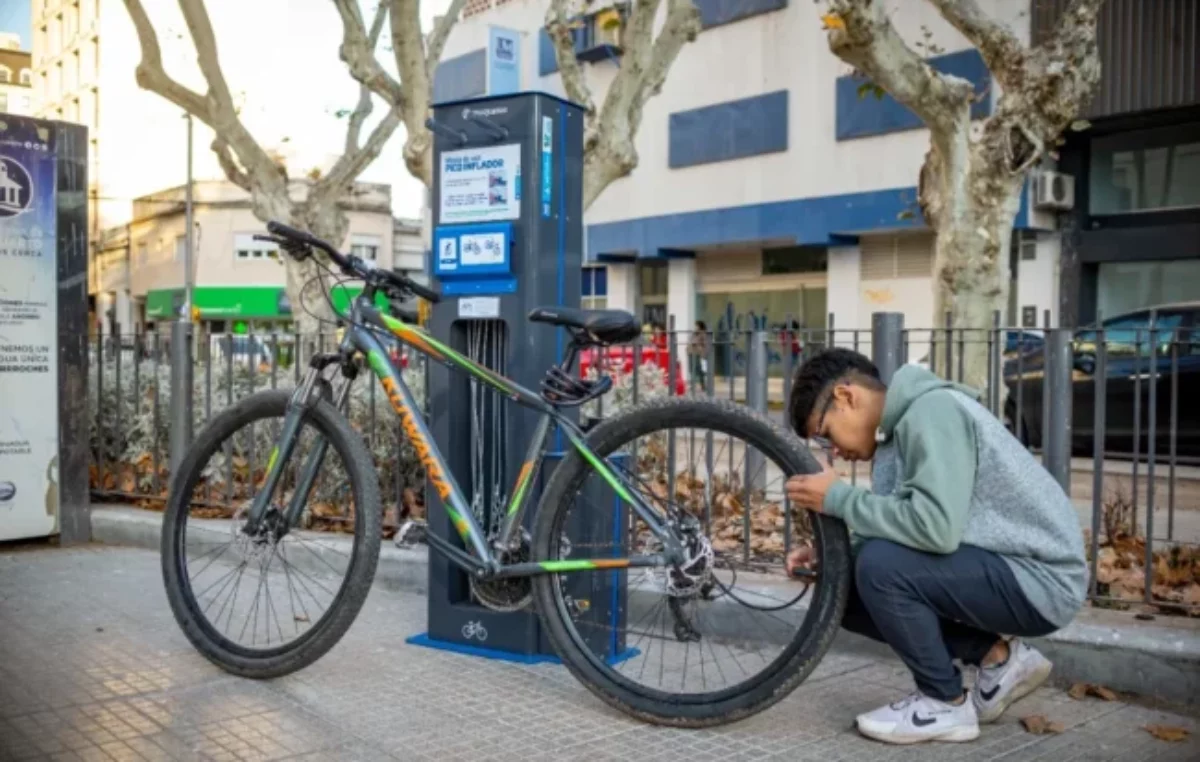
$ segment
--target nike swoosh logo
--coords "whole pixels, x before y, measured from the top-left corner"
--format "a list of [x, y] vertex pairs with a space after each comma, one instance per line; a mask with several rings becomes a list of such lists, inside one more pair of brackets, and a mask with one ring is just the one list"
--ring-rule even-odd
[[980, 690], [980, 695], [984, 701], [990, 701], [996, 696], [1000, 689], [1000, 685], [998, 684], [989, 691]]
[[937, 721], [936, 717], [922, 718], [918, 713], [914, 712], [912, 719], [913, 726], [924, 727], [932, 724]]

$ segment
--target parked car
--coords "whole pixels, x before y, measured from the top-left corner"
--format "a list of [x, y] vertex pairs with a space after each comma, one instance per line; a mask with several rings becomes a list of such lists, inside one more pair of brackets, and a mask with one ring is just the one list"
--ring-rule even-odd
[[[1156, 455], [1168, 454], [1171, 433], [1172, 387], [1176, 388], [1176, 453], [1186, 458], [1200, 457], [1200, 396], [1194, 392], [1200, 388], [1200, 301], [1162, 305], [1120, 315], [1103, 321], [1106, 368], [1104, 442], [1105, 452], [1132, 453], [1136, 436], [1140, 453], [1147, 453], [1149, 441], [1151, 377], [1156, 397], [1154, 414]], [[1007, 425], [1027, 443], [1039, 447], [1042, 441], [1044, 346], [1022, 355], [1019, 371], [1015, 358], [1005, 363], [1004, 372], [1008, 395], [1004, 412]], [[1095, 433], [1096, 370], [1098, 366], [1099, 334], [1096, 325], [1076, 331], [1072, 343], [1072, 451], [1083, 456], [1092, 453]], [[1135, 411], [1135, 399], [1139, 400], [1140, 411]], [[1019, 389], [1021, 413], [1017, 415]], [[1152, 312], [1156, 323], [1151, 332]], [[1178, 375], [1173, 379], [1173, 363]], [[1135, 412], [1140, 417], [1135, 428]]]
[[[1005, 332], [1005, 343], [1001, 353], [1002, 361], [1014, 360], [1020, 354], [1026, 354], [1043, 349], [1044, 343], [1044, 335], [1042, 331], [1037, 329], [1013, 329]], [[915, 363], [927, 369], [929, 368], [929, 355], [927, 354]], [[940, 334], [937, 338], [944, 341], [944, 337]], [[956, 357], [958, 350], [956, 345], [954, 352]], [[941, 349], [944, 353], [944, 344]]]

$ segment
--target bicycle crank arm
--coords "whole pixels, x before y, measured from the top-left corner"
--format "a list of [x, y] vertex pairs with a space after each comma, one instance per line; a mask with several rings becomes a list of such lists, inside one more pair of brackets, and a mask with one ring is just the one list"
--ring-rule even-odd
[[572, 559], [552, 561], [520, 563], [502, 566], [489, 578], [504, 578], [534, 576], [561, 573], [573, 573], [602, 570], [617, 570], [631, 568], [662, 567], [666, 565], [666, 559], [660, 554], [619, 558]]

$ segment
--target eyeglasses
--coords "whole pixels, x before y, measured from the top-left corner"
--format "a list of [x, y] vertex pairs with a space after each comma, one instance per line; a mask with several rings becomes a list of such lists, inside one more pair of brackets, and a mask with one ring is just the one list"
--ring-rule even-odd
[[[834, 464], [834, 446], [832, 442], [824, 437], [816, 435], [809, 437], [809, 441], [817, 445], [824, 453], [828, 464], [832, 467]], [[824, 427], [824, 422], [828, 412], [832, 409], [834, 398], [831, 388], [828, 398], [821, 409], [816, 430], [821, 431]]]

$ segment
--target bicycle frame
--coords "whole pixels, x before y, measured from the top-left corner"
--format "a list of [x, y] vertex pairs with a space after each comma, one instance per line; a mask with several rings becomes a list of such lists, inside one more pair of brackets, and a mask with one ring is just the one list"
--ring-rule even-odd
[[[630, 489], [626, 480], [588, 447], [581, 430], [541, 396], [471, 360], [431, 336], [421, 328], [381, 313], [375, 306], [370, 288], [355, 299], [340, 349], [345, 356], [360, 351], [380, 383], [424, 467], [428, 482], [437, 495], [469, 553], [430, 532], [426, 540], [453, 563], [481, 578], [530, 576], [542, 574], [657, 566], [682, 562], [683, 546], [666, 525], [661, 514]], [[467, 373], [519, 405], [536, 410], [542, 415], [511, 492], [502, 527], [491, 548], [463, 493], [447, 466], [400, 372], [392, 364], [377, 333], [388, 334], [414, 350], [457, 371]], [[574, 559], [501, 565], [493, 548], [512, 548], [529, 503], [530, 486], [545, 457], [552, 426], [557, 425], [571, 445], [663, 543], [665, 553], [617, 558]], [[247, 532], [258, 528], [284, 469], [276, 467], [290, 458], [307, 408], [313, 403], [313, 389], [320, 369], [313, 366], [291, 399], [279, 439], [269, 456], [263, 489], [255, 496], [246, 523]], [[286, 532], [297, 524], [324, 458], [328, 443], [321, 438], [305, 463], [295, 491], [284, 513]], [[353, 380], [350, 376], [335, 403], [340, 407]]]

